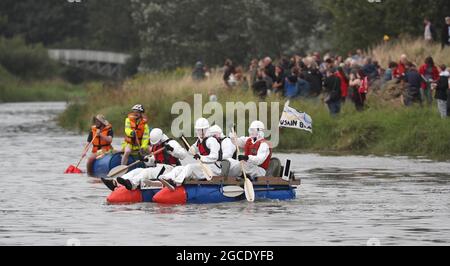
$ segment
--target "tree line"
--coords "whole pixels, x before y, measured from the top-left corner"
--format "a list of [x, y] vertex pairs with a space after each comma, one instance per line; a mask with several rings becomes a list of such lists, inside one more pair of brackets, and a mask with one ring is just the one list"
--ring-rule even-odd
[[27, 44], [41, 44], [48, 48], [68, 48], [106, 50], [131, 53], [142, 68], [156, 70], [191, 65], [200, 60], [210, 65], [221, 65], [226, 57], [240, 63], [245, 63], [254, 57], [270, 56], [277, 57], [315, 50], [328, 50], [343, 53], [359, 48], [366, 48], [381, 41], [385, 34], [393, 38], [406, 34], [420, 37], [423, 33], [422, 20], [428, 16], [435, 24], [438, 31], [444, 22], [444, 17], [450, 16], [450, 6], [446, 0], [400, 0], [364, 1], [342, 0], [186, 0], [84, 0], [80, 2], [60, 0], [1, 0], [0, 5], [0, 36], [7, 39], [20, 36]]

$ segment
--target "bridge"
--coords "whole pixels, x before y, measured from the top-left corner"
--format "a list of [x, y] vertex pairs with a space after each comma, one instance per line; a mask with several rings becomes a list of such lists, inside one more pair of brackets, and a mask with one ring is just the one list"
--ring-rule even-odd
[[103, 76], [119, 78], [123, 75], [122, 69], [123, 67], [131, 56], [127, 54], [118, 53], [102, 51], [84, 50], [55, 49], [54, 49], [50, 49], [48, 52], [50, 58], [54, 60], [58, 61], [66, 65], [75, 67], [83, 69]]

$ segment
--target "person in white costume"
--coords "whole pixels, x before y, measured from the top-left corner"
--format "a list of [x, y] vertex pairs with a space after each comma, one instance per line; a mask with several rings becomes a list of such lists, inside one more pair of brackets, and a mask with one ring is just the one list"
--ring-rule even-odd
[[241, 161], [243, 161], [243, 167], [248, 177], [252, 179], [258, 177], [265, 176], [272, 156], [272, 149], [270, 143], [266, 140], [264, 135], [265, 125], [260, 121], [255, 121], [251, 123], [249, 130], [249, 137], [242, 137], [238, 138], [233, 134], [231, 134], [231, 138], [236, 140], [239, 147], [243, 149], [244, 155], [239, 155], [237, 160], [231, 160], [230, 176], [242, 176], [242, 172]]
[[216, 138], [219, 143], [220, 143], [221, 147], [219, 154], [219, 161], [221, 161], [231, 159], [237, 159], [236, 147], [234, 143], [232, 142], [231, 138], [227, 137], [223, 134], [223, 131], [219, 126], [215, 125], [208, 130], [208, 136]]
[[[166, 174], [172, 171], [177, 166], [181, 166], [180, 160], [184, 160], [187, 156], [187, 151], [176, 141], [167, 137], [160, 128], [156, 128], [151, 131], [150, 136], [151, 151], [154, 153], [162, 149], [165, 149], [163, 151], [145, 158], [146, 164], [149, 168], [143, 169], [136, 169], [126, 174], [122, 177], [117, 178], [117, 182], [123, 185], [129, 190], [134, 190], [138, 188], [141, 183], [147, 180], [157, 180], [160, 173]], [[162, 171], [163, 167], [165, 171]]]
[[[206, 167], [210, 169], [213, 175], [218, 176], [221, 172], [220, 165], [218, 165], [220, 150], [220, 145], [216, 138], [207, 136], [208, 130], [210, 126], [209, 122], [205, 118], [201, 118], [196, 121], [195, 128], [197, 136], [197, 141], [189, 149], [194, 152], [194, 160], [200, 160]], [[203, 180], [209, 178], [202, 167], [199, 162], [197, 162], [183, 166], [177, 167], [167, 174], [162, 175], [161, 178], [173, 183], [177, 186], [181, 186], [186, 178], [191, 178], [199, 180]]]

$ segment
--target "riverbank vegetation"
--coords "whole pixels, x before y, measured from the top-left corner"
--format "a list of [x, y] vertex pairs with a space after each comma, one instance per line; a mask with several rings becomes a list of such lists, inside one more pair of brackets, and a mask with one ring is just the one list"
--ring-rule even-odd
[[22, 38], [18, 37], [10, 39], [0, 37], [0, 102], [17, 102], [40, 101], [68, 101], [74, 97], [83, 97], [84, 92], [83, 86], [74, 85], [63, 79], [62, 77], [66, 69], [59, 66], [48, 57], [47, 50], [41, 45], [28, 45]]
[[[425, 107], [415, 106], [407, 108], [401, 105], [399, 99], [387, 99], [382, 96], [382, 90], [369, 94], [366, 111], [358, 113], [350, 101], [345, 104], [341, 114], [333, 119], [329, 114], [327, 108], [320, 98], [295, 100], [290, 103], [292, 107], [310, 114], [314, 121], [313, 134], [292, 129], [280, 129], [280, 143], [276, 151], [362, 154], [423, 156], [434, 159], [445, 160], [450, 159], [450, 141], [450, 124], [448, 120], [442, 120], [435, 107]], [[208, 103], [211, 94], [217, 95], [219, 101], [224, 107], [226, 102], [257, 102], [261, 100], [248, 89], [241, 88], [230, 91], [223, 88], [221, 74], [213, 73], [210, 78], [202, 82], [195, 82], [191, 79], [189, 71], [180, 70], [156, 74], [143, 74], [127, 81], [122, 86], [110, 87], [97, 83], [89, 84], [87, 102], [73, 102], [60, 117], [60, 124], [67, 128], [87, 132], [92, 115], [103, 113], [113, 125], [117, 137], [122, 135], [125, 117], [131, 106], [137, 103], [143, 103], [147, 110], [151, 127], [160, 127], [170, 132], [172, 122], [178, 115], [171, 115], [172, 104], [179, 101], [188, 102], [193, 109], [194, 99], [193, 94], [198, 93], [203, 96], [203, 104]], [[280, 102], [280, 115], [286, 99], [271, 94], [265, 101], [270, 102]], [[269, 118], [272, 111], [269, 104]]]

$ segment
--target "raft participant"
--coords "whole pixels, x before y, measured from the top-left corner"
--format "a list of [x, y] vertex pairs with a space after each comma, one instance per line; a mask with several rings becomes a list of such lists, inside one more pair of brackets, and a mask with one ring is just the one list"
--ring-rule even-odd
[[124, 153], [122, 159], [122, 165], [127, 165], [129, 157], [131, 153], [136, 152], [143, 153], [147, 151], [149, 142], [149, 127], [147, 123], [147, 119], [145, 115], [145, 110], [142, 105], [138, 104], [133, 107], [131, 112], [125, 120], [125, 139], [123, 144], [122, 149]]
[[229, 159], [237, 159], [237, 154], [236, 147], [233, 143], [231, 139], [223, 134], [223, 131], [219, 126], [215, 125], [208, 130], [208, 136], [216, 138], [220, 145], [219, 157], [218, 161], [228, 160]]
[[[160, 173], [170, 173], [176, 166], [180, 166], [181, 164], [180, 160], [184, 160], [187, 155], [187, 151], [176, 141], [165, 135], [161, 129], [157, 128], [151, 131], [150, 136], [150, 150], [153, 155], [145, 157], [146, 165], [150, 168], [144, 169], [136, 169], [127, 174], [122, 177], [117, 178], [117, 182], [125, 187], [129, 190], [136, 190], [142, 182], [146, 180], [157, 180]], [[161, 149], [163, 151], [158, 153]], [[163, 167], [165, 171], [162, 171]]]
[[[93, 117], [93, 123], [87, 141], [90, 145], [91, 141], [93, 146], [92, 151], [92, 155], [87, 160], [95, 160], [98, 155], [109, 153], [113, 151], [113, 148], [111, 144], [113, 139], [113, 131], [112, 127], [108, 121], [107, 121], [103, 115], [99, 114]], [[82, 155], [85, 157], [87, 152]]]
[[[270, 161], [272, 157], [272, 149], [270, 143], [265, 139], [264, 135], [265, 125], [260, 121], [255, 121], [251, 123], [249, 130], [250, 137], [242, 137], [236, 139], [237, 143], [244, 151], [244, 155], [239, 155], [237, 160], [231, 160], [230, 175], [242, 176], [242, 169], [240, 162], [243, 161], [243, 167], [248, 177], [252, 179], [258, 177], [265, 176], [266, 173], [269, 167]], [[233, 140], [236, 136], [232, 136]]]
[[[208, 168], [210, 169], [213, 175], [218, 175], [222, 172], [218, 164], [220, 149], [220, 145], [216, 138], [207, 136], [208, 129], [210, 128], [209, 122], [205, 118], [201, 118], [196, 121], [195, 128], [197, 136], [197, 141], [189, 149], [195, 152], [194, 159], [199, 160]], [[177, 167], [174, 170], [167, 174], [162, 175], [161, 178], [173, 182], [178, 186], [182, 185], [185, 179], [189, 177], [200, 180], [208, 179], [209, 178], [202, 167], [199, 162], [191, 164], [185, 166]]]

